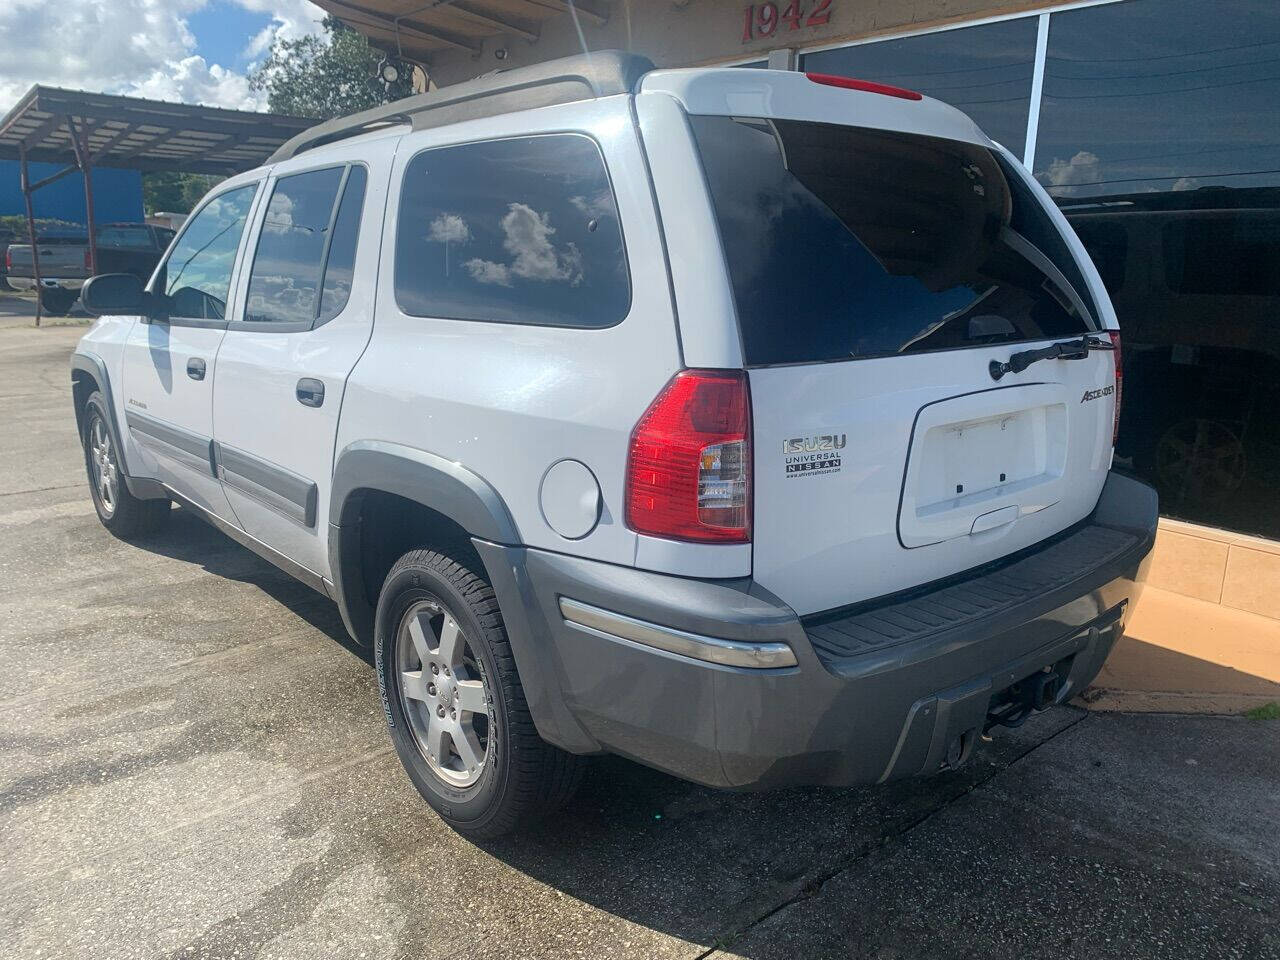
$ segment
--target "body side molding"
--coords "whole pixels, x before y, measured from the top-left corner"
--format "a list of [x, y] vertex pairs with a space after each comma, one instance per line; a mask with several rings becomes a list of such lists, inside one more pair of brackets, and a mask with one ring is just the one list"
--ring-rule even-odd
[[318, 487], [316, 483], [275, 464], [236, 448], [214, 441], [213, 455], [218, 475], [223, 483], [293, 521], [310, 528], [316, 525]]
[[217, 476], [211, 438], [130, 409], [125, 414], [127, 427], [139, 442], [144, 444], [157, 454], [168, 458], [190, 469], [213, 476]]

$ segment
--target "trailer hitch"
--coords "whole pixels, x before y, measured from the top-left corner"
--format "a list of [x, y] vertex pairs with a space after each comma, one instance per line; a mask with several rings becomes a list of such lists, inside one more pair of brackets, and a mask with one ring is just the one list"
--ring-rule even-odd
[[1047, 668], [1043, 671], [1014, 684], [1005, 691], [999, 703], [994, 702], [988, 712], [983, 732], [987, 734], [994, 726], [1016, 727], [1021, 726], [1032, 713], [1045, 710], [1057, 701], [1063, 689], [1064, 681], [1060, 675]]

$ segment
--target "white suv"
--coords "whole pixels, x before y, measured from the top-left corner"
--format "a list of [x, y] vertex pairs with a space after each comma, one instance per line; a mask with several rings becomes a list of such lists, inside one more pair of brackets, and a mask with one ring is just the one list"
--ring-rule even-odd
[[97, 276], [84, 287], [85, 307], [101, 316], [72, 356], [74, 395], [95, 506], [105, 526], [122, 537], [154, 530], [175, 500], [335, 601], [353, 638], [374, 646], [388, 725], [401, 759], [420, 792], [457, 830], [490, 837], [556, 805], [575, 787], [584, 755], [609, 751], [714, 787], [874, 783], [958, 766], [984, 731], [1079, 692], [1099, 670], [1138, 594], [1158, 515], [1151, 488], [1110, 471], [1121, 380], [1115, 316], [1096, 272], [1057, 208], [1018, 163], [958, 111], [912, 92], [838, 77], [749, 69], [654, 70], [641, 57], [602, 52], [488, 77], [316, 127], [283, 146], [264, 167], [223, 182], [188, 219], [145, 291], [129, 276]]

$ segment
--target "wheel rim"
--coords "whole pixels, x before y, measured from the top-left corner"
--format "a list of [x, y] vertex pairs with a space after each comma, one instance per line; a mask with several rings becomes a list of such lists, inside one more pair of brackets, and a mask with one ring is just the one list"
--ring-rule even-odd
[[119, 477], [114, 450], [109, 432], [100, 416], [95, 416], [90, 427], [88, 448], [92, 486], [102, 508], [106, 516], [113, 515], [117, 505]]
[[401, 700], [417, 746], [432, 772], [454, 788], [474, 785], [483, 772], [493, 748], [493, 730], [490, 695], [484, 671], [454, 617], [436, 601], [420, 601], [405, 613], [397, 634], [395, 674]]

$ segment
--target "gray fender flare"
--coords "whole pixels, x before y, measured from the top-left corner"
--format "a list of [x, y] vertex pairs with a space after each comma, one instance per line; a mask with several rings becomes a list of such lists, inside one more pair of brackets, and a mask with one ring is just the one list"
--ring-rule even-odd
[[[107, 425], [119, 459], [120, 469], [130, 493], [140, 499], [154, 499], [167, 497], [167, 492], [158, 481], [136, 476], [129, 466], [127, 459], [127, 451], [119, 425], [109, 377], [106, 366], [102, 359], [93, 354], [77, 351], [70, 356], [73, 383], [76, 371], [88, 374], [96, 383], [106, 405]], [[83, 435], [84, 411], [77, 404], [75, 411], [78, 438]]]
[[328, 551], [334, 578], [333, 592], [349, 634], [360, 644], [371, 645], [373, 638], [372, 610], [377, 599], [366, 597], [360, 566], [358, 523], [362, 491], [376, 491], [398, 495], [427, 507], [453, 520], [475, 539], [512, 546], [521, 543], [517, 527], [500, 495], [489, 483], [469, 469], [436, 454], [392, 442], [367, 440], [354, 442], [342, 449], [336, 457], [329, 503]]
[[[77, 371], [88, 374], [98, 385], [98, 391], [102, 394], [107, 410], [108, 426], [112, 434], [112, 439], [117, 449], [123, 471], [126, 475], [129, 473], [121, 440], [108, 372], [105, 363], [97, 356], [77, 351], [71, 354], [70, 361], [73, 383]], [[84, 411], [77, 405], [75, 411], [78, 435], [83, 433]]]

